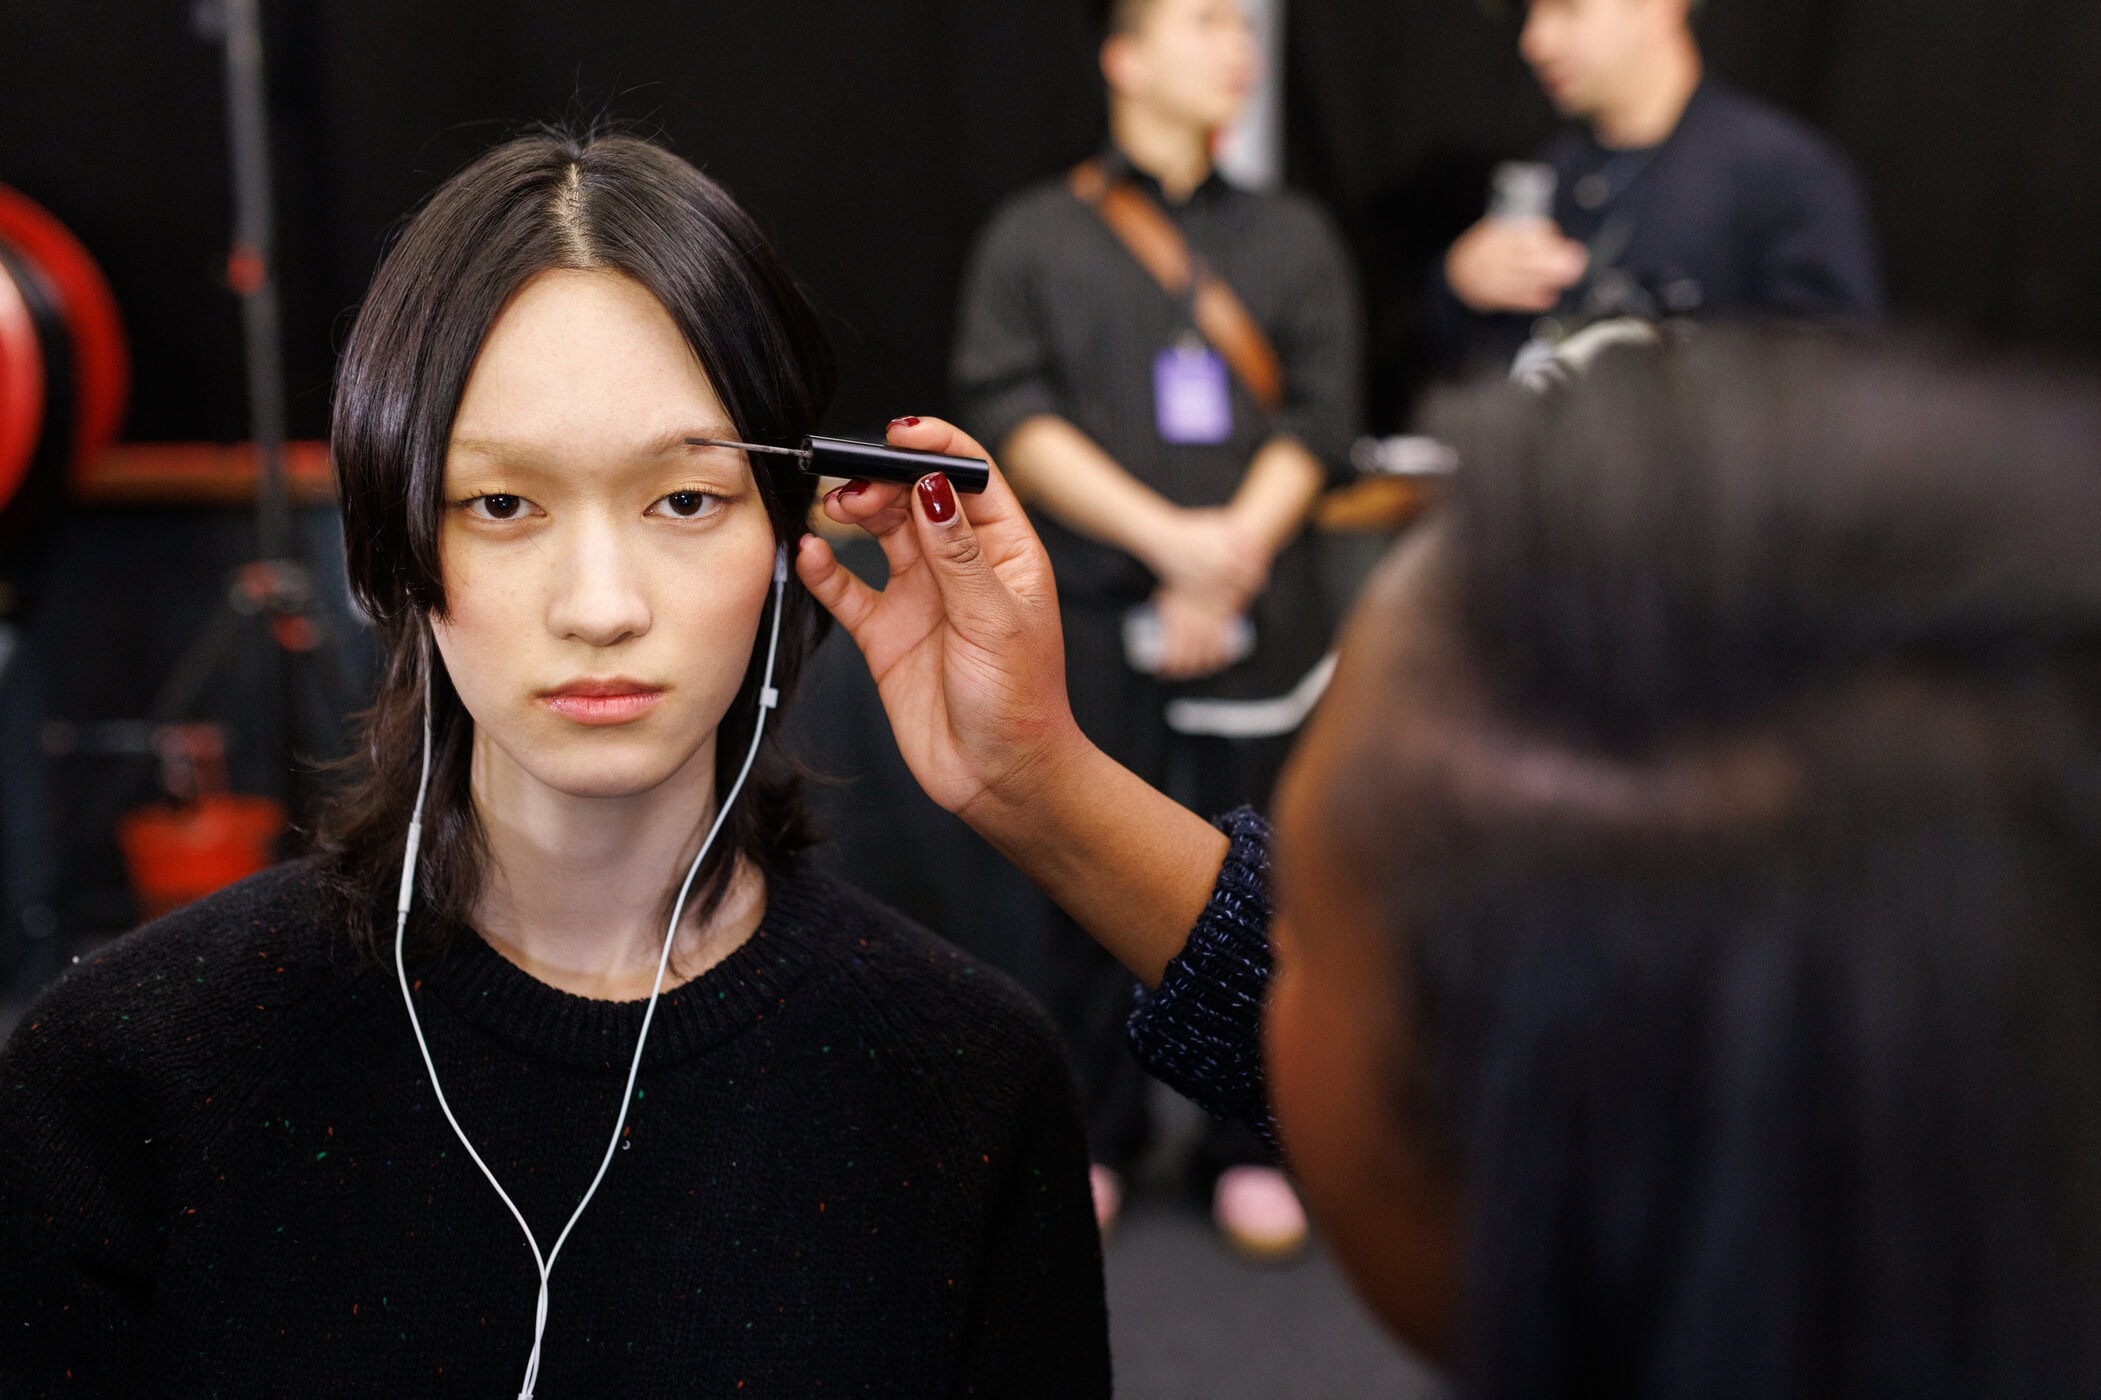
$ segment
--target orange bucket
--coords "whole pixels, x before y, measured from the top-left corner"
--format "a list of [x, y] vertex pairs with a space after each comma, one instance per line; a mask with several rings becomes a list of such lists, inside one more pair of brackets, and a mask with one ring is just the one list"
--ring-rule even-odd
[[266, 797], [208, 792], [186, 806], [158, 803], [132, 810], [118, 820], [117, 835], [132, 887], [145, 918], [154, 918], [267, 868], [273, 863], [272, 845], [287, 824], [283, 805]]

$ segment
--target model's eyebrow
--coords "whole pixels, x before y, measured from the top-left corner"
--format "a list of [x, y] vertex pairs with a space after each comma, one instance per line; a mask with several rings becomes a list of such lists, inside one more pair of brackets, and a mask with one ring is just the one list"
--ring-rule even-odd
[[670, 430], [662, 436], [651, 441], [646, 450], [650, 455], [665, 455], [692, 450], [690, 439], [701, 438], [719, 440], [734, 440], [738, 438], [737, 429], [726, 423], [712, 423]]
[[[666, 430], [642, 441], [633, 449], [636, 458], [668, 457], [690, 451], [687, 438], [735, 439], [737, 431], [729, 425], [717, 422], [695, 424]], [[449, 449], [508, 464], [530, 465], [538, 461], [543, 455], [538, 445], [531, 441], [455, 436], [449, 442]]]

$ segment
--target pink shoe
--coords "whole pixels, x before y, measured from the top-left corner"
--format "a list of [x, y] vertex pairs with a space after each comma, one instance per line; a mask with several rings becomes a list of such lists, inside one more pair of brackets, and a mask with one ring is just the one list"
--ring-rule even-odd
[[1213, 1196], [1213, 1219], [1226, 1241], [1241, 1255], [1260, 1262], [1280, 1261], [1293, 1257], [1305, 1247], [1309, 1231], [1308, 1219], [1296, 1192], [1282, 1171], [1272, 1167], [1248, 1165], [1231, 1168], [1219, 1177]]
[[1111, 1168], [1094, 1163], [1090, 1168], [1090, 1182], [1094, 1211], [1100, 1233], [1105, 1240], [1112, 1234], [1123, 1204], [1124, 1184], [1121, 1175]]

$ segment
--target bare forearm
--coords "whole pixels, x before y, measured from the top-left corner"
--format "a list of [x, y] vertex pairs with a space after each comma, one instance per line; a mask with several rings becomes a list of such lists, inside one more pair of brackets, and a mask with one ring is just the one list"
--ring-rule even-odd
[[1076, 733], [1027, 785], [1026, 800], [984, 798], [960, 814], [1148, 987], [1158, 985], [1168, 963], [1181, 952], [1213, 889], [1228, 850], [1229, 840], [1208, 822], [1151, 787]]
[[1038, 415], [1019, 424], [1001, 446], [1000, 461], [1009, 481], [1024, 501], [1040, 507], [1069, 528], [1143, 559], [1175, 507], [1157, 492], [1130, 474], [1079, 428], [1060, 416]]
[[1272, 438], [1254, 457], [1228, 508], [1273, 556], [1294, 538], [1317, 502], [1327, 477], [1319, 461], [1294, 438]]

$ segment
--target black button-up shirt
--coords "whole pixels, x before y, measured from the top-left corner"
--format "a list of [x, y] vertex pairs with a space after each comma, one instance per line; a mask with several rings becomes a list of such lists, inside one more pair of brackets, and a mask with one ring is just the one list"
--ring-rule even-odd
[[[1217, 445], [1168, 443], [1158, 432], [1154, 400], [1154, 361], [1194, 332], [1189, 303], [1169, 296], [1062, 178], [1028, 189], [1002, 206], [978, 240], [965, 279], [952, 371], [964, 425], [994, 452], [1026, 418], [1051, 413], [1076, 424], [1131, 474], [1181, 506], [1225, 505], [1260, 447], [1279, 434], [1295, 439], [1342, 479], [1360, 415], [1360, 314], [1348, 258], [1326, 215], [1301, 196], [1242, 191], [1213, 174], [1181, 205], [1167, 203], [1159, 185], [1112, 149], [1103, 159], [1112, 178], [1129, 178], [1166, 211], [1194, 253], [1233, 288], [1271, 340], [1282, 367], [1284, 407], [1266, 415], [1237, 379], [1231, 385], [1233, 428], [1227, 440]], [[1148, 597], [1155, 582], [1137, 560], [1038, 517], [1063, 595], [1071, 602], [1123, 605]]]

